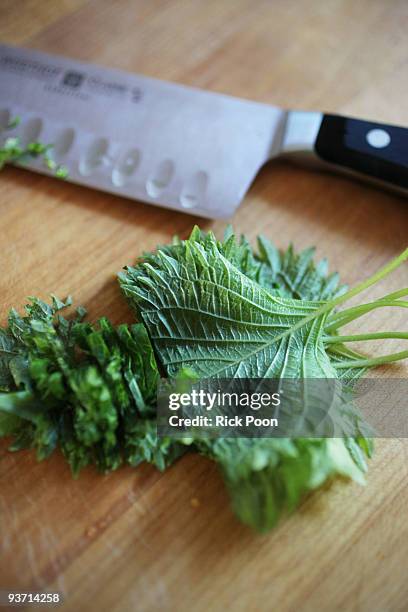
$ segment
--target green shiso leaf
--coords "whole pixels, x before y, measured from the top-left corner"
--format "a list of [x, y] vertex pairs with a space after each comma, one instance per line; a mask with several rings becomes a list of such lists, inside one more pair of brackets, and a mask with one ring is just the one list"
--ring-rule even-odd
[[[181, 368], [193, 368], [199, 377], [228, 378], [342, 378], [352, 382], [363, 374], [371, 364], [340, 343], [327, 342], [326, 328], [338, 304], [372, 284], [370, 280], [347, 294], [345, 286], [339, 286], [337, 274], [328, 275], [325, 260], [316, 266], [312, 261], [313, 249], [296, 255], [292, 247], [281, 253], [266, 239], [258, 238], [258, 252], [254, 253], [243, 237], [238, 242], [229, 230], [223, 242], [195, 228], [187, 241], [178, 241], [144, 257], [135, 267], [128, 267], [120, 277], [121, 289], [147, 328], [161, 365], [169, 377], [174, 377]], [[195, 440], [196, 448], [219, 463], [231, 496], [234, 510], [242, 521], [262, 532], [271, 528], [283, 514], [292, 511], [305, 493], [316, 488], [335, 475], [345, 476], [363, 484], [366, 467], [365, 456], [372, 454], [371, 442], [362, 435], [355, 438], [311, 439], [241, 439]], [[375, 277], [379, 279], [389, 270], [385, 269]]]
[[337, 375], [323, 346], [324, 325], [330, 310], [321, 311], [322, 302], [275, 296], [243, 273], [219, 251], [215, 238], [209, 234], [203, 243], [190, 239], [183, 244], [174, 257], [160, 250], [155, 257], [131, 270], [122, 281], [122, 290], [131, 301], [147, 328], [161, 361], [170, 377], [175, 376], [181, 367], [192, 367], [200, 377], [245, 378], [332, 378]]

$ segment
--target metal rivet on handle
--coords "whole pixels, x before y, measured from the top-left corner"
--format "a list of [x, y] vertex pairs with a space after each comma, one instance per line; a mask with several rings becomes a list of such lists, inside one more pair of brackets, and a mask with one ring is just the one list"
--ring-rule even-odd
[[170, 183], [173, 177], [175, 168], [174, 163], [168, 159], [161, 162], [158, 166], [154, 173], [149, 177], [146, 183], [146, 190], [149, 196], [153, 198], [157, 198], [162, 192]]
[[366, 140], [372, 147], [377, 148], [384, 148], [388, 146], [391, 142], [391, 138], [389, 134], [386, 130], [382, 129], [376, 129], [369, 130], [366, 135]]

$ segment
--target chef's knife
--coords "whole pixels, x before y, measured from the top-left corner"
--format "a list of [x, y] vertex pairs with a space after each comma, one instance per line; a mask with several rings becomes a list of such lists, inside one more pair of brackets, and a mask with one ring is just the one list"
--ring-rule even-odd
[[[128, 197], [211, 218], [230, 217], [235, 211], [262, 165], [271, 159], [283, 155], [311, 159], [325, 167], [354, 173], [408, 194], [408, 129], [400, 127], [315, 112], [288, 111], [275, 107], [105, 68], [31, 50], [0, 45], [0, 124], [4, 129], [15, 115], [22, 119], [16, 131], [23, 144], [37, 140], [53, 144], [52, 154], [55, 161], [67, 167], [70, 181]], [[49, 172], [38, 159], [28, 164], [34, 171]], [[3, 139], [13, 133], [3, 131]]]

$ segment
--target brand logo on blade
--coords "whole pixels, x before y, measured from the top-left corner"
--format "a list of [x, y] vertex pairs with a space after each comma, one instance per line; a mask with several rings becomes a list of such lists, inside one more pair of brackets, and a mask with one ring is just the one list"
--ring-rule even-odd
[[79, 88], [81, 85], [84, 79], [84, 75], [78, 72], [74, 71], [69, 71], [67, 72], [66, 72], [63, 78], [62, 83], [63, 85], [68, 86], [72, 88]]

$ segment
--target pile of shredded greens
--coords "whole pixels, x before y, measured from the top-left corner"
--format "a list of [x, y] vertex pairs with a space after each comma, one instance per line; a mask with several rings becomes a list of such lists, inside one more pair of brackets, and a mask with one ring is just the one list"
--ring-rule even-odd
[[102, 472], [113, 470], [125, 463], [135, 466], [147, 460], [163, 471], [185, 452], [200, 452], [219, 464], [239, 519], [263, 533], [299, 504], [302, 496], [338, 474], [363, 483], [367, 457], [371, 457], [372, 441], [364, 436], [337, 438], [230, 438], [181, 440], [158, 438], [156, 428], [156, 395], [159, 376], [176, 377], [185, 370], [206, 378], [337, 378], [352, 382], [374, 366], [408, 357], [407, 351], [370, 359], [347, 347], [349, 342], [369, 339], [408, 338], [408, 333], [386, 332], [353, 336], [339, 334], [342, 326], [375, 309], [392, 305], [406, 308], [406, 288], [369, 303], [338, 311], [337, 307], [387, 275], [408, 258], [408, 250], [363, 283], [348, 292], [336, 274], [328, 274], [327, 262], [313, 263], [313, 248], [297, 254], [292, 247], [280, 252], [267, 239], [260, 237], [255, 251], [243, 236], [238, 241], [229, 229], [222, 242], [196, 228], [185, 242], [175, 238], [173, 243], [146, 255], [133, 267], [126, 268], [119, 276], [121, 290], [137, 313], [138, 324], [113, 326], [105, 317], [93, 324], [86, 321], [83, 307], [65, 319], [60, 312], [72, 302], [53, 298], [50, 305], [32, 297], [23, 317], [11, 309], [7, 327], [0, 330], [0, 436], [11, 436], [11, 450], [35, 448], [39, 459], [44, 459], [59, 447], [76, 477], [86, 465], [94, 465]]
[[[0, 171], [6, 163], [15, 163], [24, 166], [25, 163], [33, 159], [41, 159], [45, 167], [53, 173], [58, 178], [62, 179], [67, 177], [68, 173], [66, 168], [58, 163], [53, 159], [52, 152], [53, 145], [49, 144], [45, 144], [37, 141], [30, 142], [26, 145], [23, 144], [18, 136], [9, 136], [1, 143], [0, 150]], [[13, 130], [20, 124], [20, 117], [15, 117], [5, 126], [0, 129], [0, 132]]]

